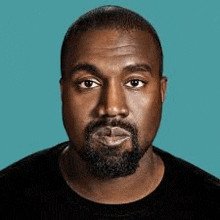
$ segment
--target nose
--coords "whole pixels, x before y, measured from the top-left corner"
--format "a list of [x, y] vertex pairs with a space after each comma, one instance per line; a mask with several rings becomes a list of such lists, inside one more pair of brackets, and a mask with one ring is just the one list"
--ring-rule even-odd
[[118, 81], [119, 80], [114, 79], [111, 81], [104, 87], [101, 95], [99, 104], [98, 109], [98, 113], [99, 117], [115, 117], [117, 116], [126, 117], [130, 114], [129, 113], [128, 107], [126, 103], [126, 99], [125, 94], [122, 87]]

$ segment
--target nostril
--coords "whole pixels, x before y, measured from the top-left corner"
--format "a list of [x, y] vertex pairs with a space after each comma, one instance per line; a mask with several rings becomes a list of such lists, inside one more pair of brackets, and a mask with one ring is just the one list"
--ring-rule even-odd
[[112, 107], [100, 106], [98, 112], [99, 117], [107, 116], [108, 117], [115, 117], [119, 115], [124, 117], [128, 116], [129, 112], [127, 107], [123, 106], [125, 107]]
[[126, 107], [122, 109], [121, 114], [125, 116], [125, 117], [129, 115], [129, 111], [127, 107]]

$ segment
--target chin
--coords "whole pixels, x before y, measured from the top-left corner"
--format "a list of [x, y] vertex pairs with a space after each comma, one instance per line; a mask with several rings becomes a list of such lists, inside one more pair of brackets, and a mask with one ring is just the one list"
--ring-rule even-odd
[[143, 156], [145, 152], [141, 151], [137, 144], [132, 144], [128, 141], [120, 145], [112, 146], [111, 147], [104, 145], [98, 145], [88, 144], [84, 146], [82, 151], [78, 152], [81, 158], [86, 162], [88, 169], [90, 173], [98, 178], [105, 179], [124, 177], [129, 175], [134, 174], [139, 166], [139, 161]]

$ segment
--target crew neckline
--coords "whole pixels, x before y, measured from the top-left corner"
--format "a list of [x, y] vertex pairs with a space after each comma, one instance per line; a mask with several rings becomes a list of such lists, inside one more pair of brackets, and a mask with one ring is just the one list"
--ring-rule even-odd
[[157, 208], [161, 203], [161, 200], [166, 197], [165, 195], [166, 191], [166, 187], [168, 175], [168, 168], [164, 159], [154, 146], [154, 152], [160, 156], [164, 163], [165, 168], [164, 173], [162, 179], [160, 183], [155, 190], [148, 195], [141, 199], [133, 202], [121, 204], [105, 204], [92, 201], [88, 199], [82, 197], [70, 188], [63, 177], [62, 173], [59, 166], [58, 159], [61, 152], [68, 146], [68, 141], [58, 149], [56, 157], [56, 164], [57, 164], [56, 168], [60, 181], [63, 197], [65, 197], [72, 206], [74, 207], [78, 206], [78, 208], [82, 209], [86, 212], [90, 212], [94, 215], [115, 216], [119, 217], [120, 216], [125, 216], [135, 214], [142, 212], [152, 214]]

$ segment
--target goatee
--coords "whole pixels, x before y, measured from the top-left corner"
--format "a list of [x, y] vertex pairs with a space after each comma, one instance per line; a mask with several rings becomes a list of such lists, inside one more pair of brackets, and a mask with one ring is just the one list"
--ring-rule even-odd
[[[102, 179], [108, 179], [122, 177], [130, 175], [134, 173], [138, 169], [140, 159], [142, 158], [145, 153], [146, 149], [140, 149], [138, 141], [138, 135], [137, 130], [135, 126], [129, 123], [114, 119], [112, 120], [107, 119], [105, 120], [101, 120], [97, 122], [92, 122], [86, 127], [85, 134], [85, 142], [83, 147], [77, 152], [80, 156], [86, 163], [90, 172], [95, 176]], [[93, 134], [101, 128], [105, 127], [107, 126], [114, 127], [118, 127], [123, 129], [130, 133], [129, 142], [131, 146], [124, 149], [121, 145], [107, 146], [102, 144], [94, 143]]]

